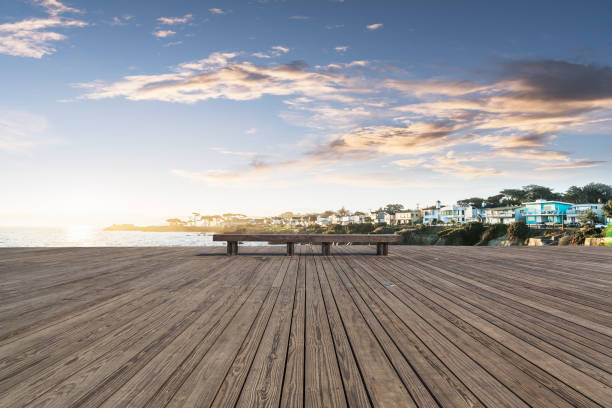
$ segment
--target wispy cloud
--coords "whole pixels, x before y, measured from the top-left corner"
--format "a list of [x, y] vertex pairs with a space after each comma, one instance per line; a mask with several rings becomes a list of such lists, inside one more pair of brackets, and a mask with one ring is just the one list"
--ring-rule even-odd
[[82, 98], [91, 99], [100, 99], [118, 97], [125, 97], [131, 100], [158, 100], [171, 102], [192, 103], [209, 99], [222, 98], [237, 100], [246, 100], [257, 99], [265, 95], [278, 95], [283, 96], [294, 95], [315, 96], [321, 100], [349, 101], [355, 98], [349, 94], [357, 90], [352, 90], [353, 80], [337, 73], [314, 69], [303, 62], [294, 62], [286, 64], [258, 65], [245, 61], [236, 60], [238, 53], [213, 53], [208, 58], [194, 62], [180, 64], [171, 72], [155, 75], [128, 76], [117, 82], [106, 84], [97, 81], [78, 85], [89, 90]]
[[[255, 154], [248, 156], [250, 162], [237, 168], [208, 170], [191, 177], [209, 181], [240, 182], [247, 179], [263, 179], [284, 173], [308, 171], [315, 175], [323, 169], [363, 165], [364, 161], [407, 167], [446, 177], [465, 179], [492, 176], [503, 177], [521, 171], [567, 170], [597, 166], [606, 163], [601, 160], [576, 160], [573, 152], [556, 148], [560, 133], [593, 123], [598, 123], [612, 113], [612, 68], [555, 61], [514, 61], [502, 65], [495, 79], [478, 81], [438, 78], [419, 81], [379, 78], [381, 70], [367, 60], [312, 67], [303, 62], [260, 65], [244, 60], [242, 53], [215, 53], [202, 60], [181, 64], [168, 72], [155, 75], [128, 76], [111, 83], [93, 82], [81, 85], [88, 91], [81, 98], [92, 99], [123, 97], [132, 100], [154, 100], [189, 103], [210, 99], [252, 100], [267, 95], [282, 96], [287, 109], [279, 115], [292, 124], [309, 128], [318, 133], [294, 151], [292, 159], [277, 161]], [[275, 46], [266, 55], [288, 51], [285, 46]]]
[[289, 19], [298, 20], [309, 20], [310, 18], [309, 16], [297, 15], [292, 15], [294, 16], [290, 16]]
[[537, 171], [556, 170], [567, 169], [586, 168], [599, 166], [603, 164], [610, 162], [608, 161], [595, 161], [581, 160], [579, 161], [571, 162], [545, 166], [536, 168]]
[[153, 35], [159, 38], [164, 38], [172, 36], [176, 34], [176, 32], [171, 30], [157, 30], [153, 32]]
[[42, 7], [46, 9], [48, 14], [52, 16], [56, 16], [60, 14], [67, 13], [81, 13], [81, 10], [76, 9], [68, 6], [57, 0], [41, 0], [37, 2], [42, 6]]
[[173, 41], [175, 42], [170, 42], [163, 45], [165, 47], [171, 47], [179, 45], [183, 43], [183, 41]]
[[129, 20], [133, 19], [133, 16], [129, 15], [125, 15], [123, 16], [116, 16], [111, 20], [109, 24], [113, 26], [122, 26], [127, 25]]
[[251, 55], [258, 58], [267, 59], [280, 56], [289, 52], [290, 52], [290, 49], [286, 47], [280, 46], [274, 46], [267, 52], [256, 52], [252, 54]]
[[347, 51], [349, 47], [347, 46], [337, 46], [333, 49], [336, 51], [340, 53], [343, 53]]
[[248, 134], [254, 134], [258, 131], [257, 130], [256, 128], [250, 128], [248, 129], [243, 133]]
[[160, 24], [169, 25], [185, 24], [191, 20], [193, 16], [192, 14], [187, 14], [182, 17], [159, 17], [157, 20]]
[[211, 14], [218, 15], [223, 15], [229, 13], [227, 12], [229, 11], [218, 8], [210, 8], [209, 11]]
[[62, 3], [56, 0], [42, 0], [39, 4], [44, 7], [49, 15], [47, 18], [29, 18], [18, 22], [10, 23], [0, 24], [0, 54], [5, 54], [14, 56], [36, 58], [41, 58], [45, 55], [54, 53], [56, 50], [51, 44], [58, 41], [65, 40], [68, 36], [48, 29], [53, 28], [62, 28], [83, 27], [88, 24], [83, 21], [65, 18], [58, 15], [68, 12], [73, 13], [79, 13], [79, 10], [66, 6]]
[[274, 46], [273, 45], [272, 50], [276, 51], [280, 53], [287, 53], [291, 50], [289, 48], [281, 46]]
[[48, 122], [44, 117], [26, 112], [18, 111], [0, 111], [0, 150], [9, 151], [22, 151], [44, 143], [49, 143], [50, 141], [43, 138], [44, 131], [48, 128]]
[[371, 31], [379, 29], [383, 27], [383, 24], [381, 23], [374, 23], [376, 24], [371, 24], [366, 26], [366, 29]]

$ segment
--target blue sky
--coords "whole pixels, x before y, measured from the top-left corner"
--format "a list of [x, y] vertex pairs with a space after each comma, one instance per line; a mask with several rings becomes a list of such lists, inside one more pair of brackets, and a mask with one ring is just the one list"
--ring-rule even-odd
[[0, 190], [0, 225], [150, 223], [196, 211], [203, 213], [236, 212], [269, 216], [286, 210], [304, 212], [346, 207], [365, 211], [393, 201], [412, 207], [440, 200], [447, 203], [469, 196], [494, 195], [498, 190], [536, 183], [560, 190], [592, 181], [612, 183], [610, 157], [612, 118], [612, 7], [609, 2], [517, 1], [511, 3], [435, 1], [422, 2], [292, 1], [135, 1], [17, 0], [0, 3]]

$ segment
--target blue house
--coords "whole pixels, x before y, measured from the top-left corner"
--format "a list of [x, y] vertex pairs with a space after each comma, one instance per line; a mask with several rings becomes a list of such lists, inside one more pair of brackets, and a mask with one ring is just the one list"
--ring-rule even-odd
[[540, 225], [563, 224], [566, 217], [567, 210], [574, 204], [557, 201], [549, 201], [541, 199], [528, 203], [524, 203], [525, 209], [526, 223], [529, 225]]

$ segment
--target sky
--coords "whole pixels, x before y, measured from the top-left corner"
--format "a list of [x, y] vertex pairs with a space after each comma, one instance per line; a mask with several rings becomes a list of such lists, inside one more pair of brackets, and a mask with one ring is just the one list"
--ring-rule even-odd
[[169, 217], [232, 212], [264, 216], [285, 212], [314, 212], [343, 207], [363, 211], [398, 202], [409, 208], [496, 194], [501, 189], [540, 183], [561, 192], [570, 186], [596, 182], [612, 183], [612, 4], [608, 1], [327, 1], [229, 1], [13, 0], [0, 3], [0, 225], [107, 225], [115, 223], [159, 224]]

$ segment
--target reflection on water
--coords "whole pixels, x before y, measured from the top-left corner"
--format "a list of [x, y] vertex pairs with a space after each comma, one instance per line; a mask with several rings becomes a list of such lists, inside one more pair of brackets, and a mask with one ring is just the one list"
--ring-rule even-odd
[[[65, 228], [6, 228], [0, 227], [0, 247], [28, 247], [109, 246], [117, 247], [126, 246], [224, 246], [225, 242], [212, 242], [212, 233], [178, 232], [149, 232], [127, 231], [105, 231], [87, 226], [72, 226]], [[243, 245], [268, 245], [264, 242], [250, 242]]]

